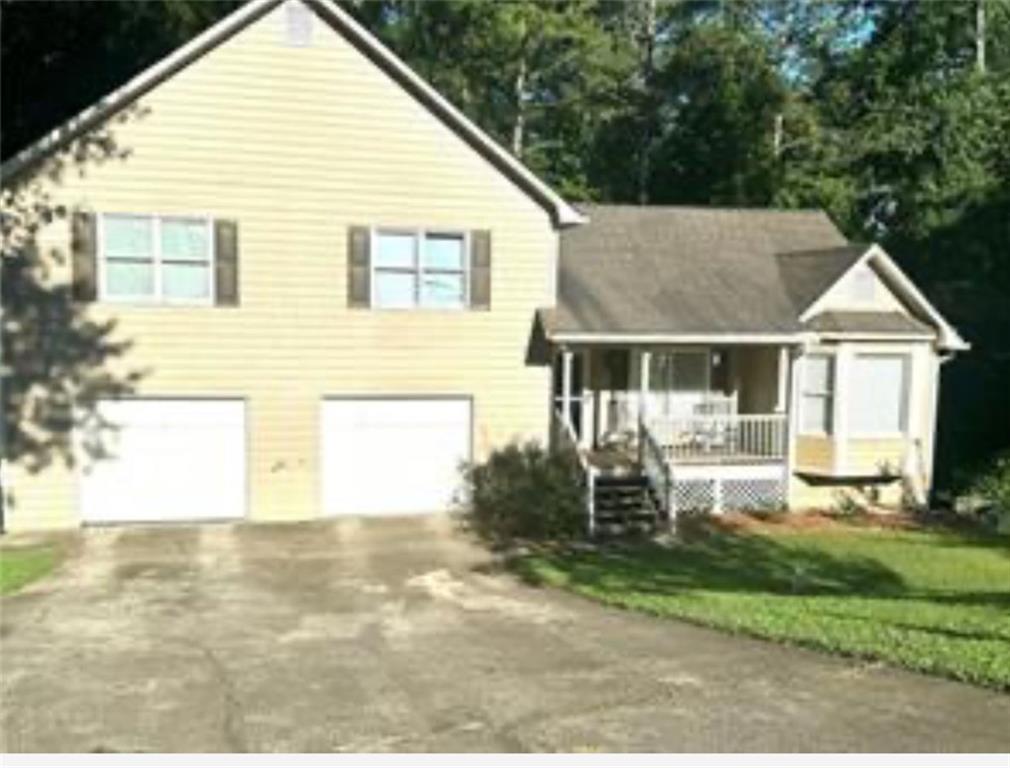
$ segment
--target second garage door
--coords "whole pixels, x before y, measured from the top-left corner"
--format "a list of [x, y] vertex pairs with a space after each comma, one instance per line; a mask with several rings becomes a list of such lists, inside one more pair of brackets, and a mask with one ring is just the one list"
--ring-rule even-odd
[[[240, 518], [245, 515], [246, 470], [245, 403], [236, 399], [135, 399], [99, 402], [96, 415], [113, 427], [101, 431], [100, 444], [104, 457], [86, 461], [81, 480], [81, 514], [84, 522], [165, 522]], [[88, 444], [87, 434], [81, 442]]]
[[459, 464], [470, 458], [471, 432], [471, 404], [468, 398], [438, 398], [422, 399], [404, 398], [400, 399], [329, 399], [324, 401], [321, 420], [322, 440], [322, 492], [324, 513], [328, 515], [354, 514], [371, 515], [412, 514], [444, 510], [451, 505], [460, 481]]

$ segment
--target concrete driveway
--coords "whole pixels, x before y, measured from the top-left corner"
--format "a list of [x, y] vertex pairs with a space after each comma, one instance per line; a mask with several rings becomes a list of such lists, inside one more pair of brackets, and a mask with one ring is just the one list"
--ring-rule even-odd
[[575, 751], [1010, 750], [1010, 697], [955, 683], [769, 644], [609, 609], [565, 594], [528, 588], [495, 571], [488, 557], [439, 517], [407, 520], [346, 521], [282, 526], [221, 525], [93, 530], [75, 536], [75, 554], [57, 574], [2, 603], [2, 743], [4, 751]]

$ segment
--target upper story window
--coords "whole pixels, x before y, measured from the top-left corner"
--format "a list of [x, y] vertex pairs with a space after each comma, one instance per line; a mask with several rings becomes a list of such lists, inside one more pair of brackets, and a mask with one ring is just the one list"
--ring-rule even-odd
[[903, 434], [906, 428], [909, 357], [901, 354], [859, 354], [854, 357], [849, 382], [848, 423], [851, 436], [877, 437], [896, 436]]
[[468, 257], [467, 236], [462, 233], [429, 231], [375, 230], [373, 237], [373, 287], [372, 306], [379, 308], [417, 308], [464, 309], [467, 305], [467, 271]]
[[213, 240], [210, 220], [201, 218], [106, 214], [101, 217], [99, 274], [100, 298], [109, 301], [198, 304], [211, 304], [213, 295]]
[[804, 434], [827, 435], [832, 433], [832, 416], [834, 400], [834, 359], [832, 355], [824, 354], [811, 354], [804, 357], [802, 384], [802, 430]]

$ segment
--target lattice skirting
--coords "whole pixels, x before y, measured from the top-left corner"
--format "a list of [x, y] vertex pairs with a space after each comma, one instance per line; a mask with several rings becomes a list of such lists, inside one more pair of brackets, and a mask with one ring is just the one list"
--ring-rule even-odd
[[717, 477], [678, 477], [674, 474], [671, 492], [671, 504], [673, 513], [717, 513], [725, 511], [746, 511], [778, 509], [786, 504], [786, 485], [784, 476], [772, 477], [747, 477], [745, 469], [739, 477], [724, 472]]

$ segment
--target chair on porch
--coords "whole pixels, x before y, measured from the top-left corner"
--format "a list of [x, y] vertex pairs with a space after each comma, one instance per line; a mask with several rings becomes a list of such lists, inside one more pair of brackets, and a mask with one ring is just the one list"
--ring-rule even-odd
[[737, 427], [734, 418], [737, 414], [737, 396], [735, 392], [729, 395], [711, 392], [705, 394], [705, 399], [693, 407], [693, 416], [697, 418], [695, 428], [697, 433], [696, 442], [700, 445], [701, 451], [707, 454], [732, 454], [738, 441]]

